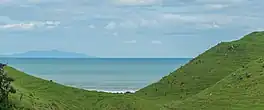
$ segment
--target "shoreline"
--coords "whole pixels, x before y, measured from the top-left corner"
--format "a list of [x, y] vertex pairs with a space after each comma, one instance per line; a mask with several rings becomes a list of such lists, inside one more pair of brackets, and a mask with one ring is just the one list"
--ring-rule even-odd
[[91, 89], [79, 87], [78, 86], [68, 85], [62, 84], [62, 85], [75, 88], [82, 89], [88, 91], [94, 92], [98, 92], [113, 93], [119, 93], [123, 94], [127, 92], [134, 93], [139, 90], [141, 89], [135, 90], [130, 90], [132, 89], [124, 90], [110, 90], [96, 89]]
[[84, 90], [96, 92], [100, 92], [111, 93], [128, 93], [126, 92], [134, 93], [139, 90], [124, 90], [116, 91], [106, 90], [92, 89], [84, 89]]
[[101, 92], [110, 93], [114, 93], [115, 95], [115, 93], [119, 94], [117, 93], [122, 94], [129, 92], [130, 93], [134, 93], [140, 90], [141, 89], [134, 90], [130, 89], [124, 90], [126, 89], [120, 90], [110, 90], [96, 89], [92, 89], [84, 88], [72, 85], [63, 84], [56, 82], [54, 82], [60, 84], [64, 86], [71, 87], [79, 89], [81, 89], [92, 92]]

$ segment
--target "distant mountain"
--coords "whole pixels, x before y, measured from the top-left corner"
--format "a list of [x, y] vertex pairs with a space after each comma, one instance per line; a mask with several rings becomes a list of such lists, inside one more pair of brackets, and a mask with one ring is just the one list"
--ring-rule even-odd
[[65, 52], [56, 50], [52, 50], [50, 51], [30, 51], [23, 53], [18, 53], [10, 55], [1, 55], [1, 57], [22, 58], [94, 58], [92, 57], [82, 53], [69, 52]]

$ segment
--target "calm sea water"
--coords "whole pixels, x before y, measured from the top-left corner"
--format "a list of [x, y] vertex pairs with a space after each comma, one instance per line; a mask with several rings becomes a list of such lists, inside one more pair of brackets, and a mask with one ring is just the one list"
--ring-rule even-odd
[[124, 91], [135, 91], [161, 79], [164, 76], [175, 70], [182, 65], [183, 65], [191, 59], [182, 59], [178, 58], [172, 59], [173, 58], [167, 59], [112, 59], [25, 59], [27, 58], [19, 59], [11, 58], [5, 59], [1, 58], [0, 61], [3, 63], [8, 62], [10, 66], [14, 67], [31, 75], [39, 77], [44, 79], [51, 80], [55, 81], [62, 84], [90, 90], [96, 90], [113, 92]]

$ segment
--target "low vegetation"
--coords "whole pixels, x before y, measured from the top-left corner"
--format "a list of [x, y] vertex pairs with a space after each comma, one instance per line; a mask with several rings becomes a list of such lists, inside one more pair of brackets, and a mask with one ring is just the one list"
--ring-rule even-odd
[[171, 110], [191, 110], [195, 109], [204, 110], [222, 110], [226, 109], [239, 110], [263, 110], [264, 108], [264, 86], [263, 88], [264, 82], [264, 74], [264, 69], [263, 64], [264, 66], [264, 62], [263, 58], [260, 58], [259, 60], [253, 61], [249, 64], [242, 68], [237, 69], [236, 71], [231, 74], [230, 74], [210, 87], [204, 90], [199, 93], [179, 102], [172, 102], [165, 105], [164, 104], [164, 109]]
[[10, 102], [14, 105], [12, 109], [45, 110], [187, 110], [200, 109], [204, 110], [243, 109], [247, 110], [249, 109], [260, 110], [264, 109], [263, 101], [264, 97], [263, 89], [264, 73], [264, 32], [253, 32], [239, 40], [230, 42], [222, 42], [192, 60], [169, 75], [164, 77], [159, 81], [140, 90], [135, 93], [115, 94], [100, 92], [87, 91], [70, 87], [63, 86], [52, 81], [48, 81], [28, 75], [11, 67], [4, 68], [9, 71], [9, 76], [13, 77], [15, 80], [13, 84], [17, 91], [17, 93], [10, 96]]
[[11, 87], [11, 82], [15, 81], [14, 80], [13, 78], [7, 76], [7, 72], [4, 70], [4, 66], [5, 68], [6, 64], [0, 64], [0, 110], [5, 109], [12, 108], [12, 104], [10, 104], [8, 99], [9, 97], [9, 93], [16, 93], [16, 91], [13, 87], [12, 85]]

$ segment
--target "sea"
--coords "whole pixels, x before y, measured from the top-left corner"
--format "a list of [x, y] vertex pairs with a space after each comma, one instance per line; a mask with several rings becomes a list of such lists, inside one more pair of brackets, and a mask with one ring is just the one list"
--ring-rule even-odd
[[111, 92], [113, 93], [131, 91], [129, 92], [134, 92], [152, 83], [159, 81], [163, 77], [174, 71], [181, 66], [182, 66], [192, 59], [188, 58], [89, 58], [85, 59], [79, 58], [74, 59], [72, 58], [65, 59], [61, 58], [0, 58], [1, 63], [8, 63], [8, 65], [13, 67], [28, 74], [47, 80], [52, 80], [63, 85], [75, 87], [88, 90], [97, 91]]

